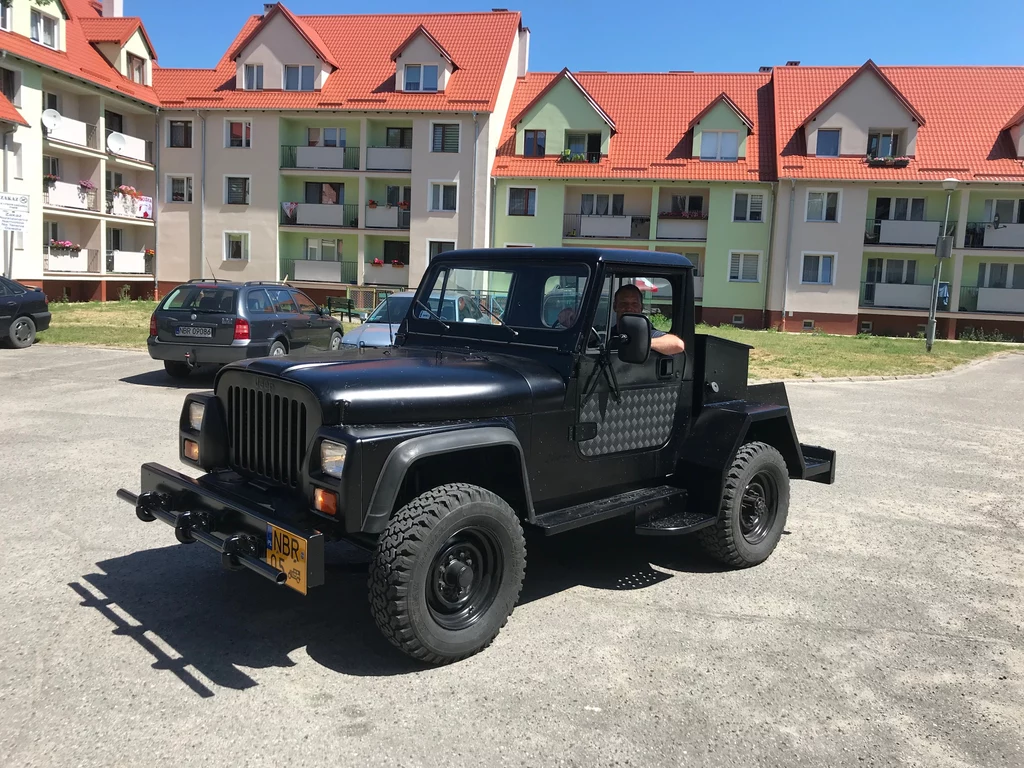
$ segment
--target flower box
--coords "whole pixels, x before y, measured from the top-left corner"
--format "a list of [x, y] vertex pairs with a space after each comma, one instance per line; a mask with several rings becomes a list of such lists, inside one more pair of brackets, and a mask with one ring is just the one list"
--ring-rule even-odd
[[906, 167], [909, 163], [910, 157], [867, 157], [866, 162], [871, 167], [894, 167], [899, 168]]

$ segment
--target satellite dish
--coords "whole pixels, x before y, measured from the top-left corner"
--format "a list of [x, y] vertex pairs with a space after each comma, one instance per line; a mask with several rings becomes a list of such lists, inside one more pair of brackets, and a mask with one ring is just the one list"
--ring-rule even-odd
[[126, 142], [125, 136], [121, 133], [113, 132], [107, 136], [107, 149], [114, 154], [122, 154], [125, 148]]
[[41, 116], [41, 120], [45, 128], [49, 131], [53, 131], [61, 124], [62, 118], [59, 112], [53, 109], [46, 109]]

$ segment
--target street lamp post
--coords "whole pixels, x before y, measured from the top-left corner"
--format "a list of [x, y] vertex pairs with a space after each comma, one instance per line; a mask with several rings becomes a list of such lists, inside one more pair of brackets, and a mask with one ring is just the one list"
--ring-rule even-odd
[[942, 187], [947, 193], [946, 209], [942, 227], [936, 243], [935, 255], [936, 259], [930, 303], [928, 321], [926, 329], [926, 351], [931, 352], [935, 338], [936, 328], [936, 318], [942, 259], [950, 257], [952, 252], [952, 237], [947, 236], [948, 218], [952, 193], [956, 188], [959, 182], [956, 178], [948, 178], [942, 181]]

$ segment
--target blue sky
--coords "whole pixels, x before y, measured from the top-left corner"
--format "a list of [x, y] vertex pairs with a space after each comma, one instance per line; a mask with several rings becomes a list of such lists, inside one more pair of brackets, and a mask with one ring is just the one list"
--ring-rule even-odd
[[[895, 4], [766, 1], [758, 2], [607, 2], [603, 0], [563, 3], [552, 0], [433, 1], [390, 0], [382, 5], [339, 3], [326, 0], [289, 0], [286, 7], [299, 14], [365, 11], [369, 12], [478, 11], [504, 6], [521, 12], [532, 33], [530, 70], [556, 71], [567, 65], [572, 70], [642, 71], [694, 70], [699, 71], [756, 71], [760, 65], [780, 65], [795, 59], [806, 65], [857, 65], [872, 57], [880, 65], [913, 64], [987, 64], [1024, 65], [1024, 3], [1017, 1], [971, 8], [967, 2], [908, 0]], [[163, 66], [213, 67], [249, 15], [263, 12], [261, 0], [125, 0], [125, 14], [142, 16]]]

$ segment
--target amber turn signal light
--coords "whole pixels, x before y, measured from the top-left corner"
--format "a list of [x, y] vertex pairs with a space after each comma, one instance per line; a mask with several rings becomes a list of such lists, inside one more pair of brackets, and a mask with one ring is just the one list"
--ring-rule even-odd
[[187, 458], [195, 462], [199, 462], [199, 447], [197, 442], [186, 439], [184, 442], [184, 453]]
[[314, 491], [314, 508], [321, 513], [329, 515], [336, 515], [337, 511], [337, 495], [333, 492], [317, 487]]

